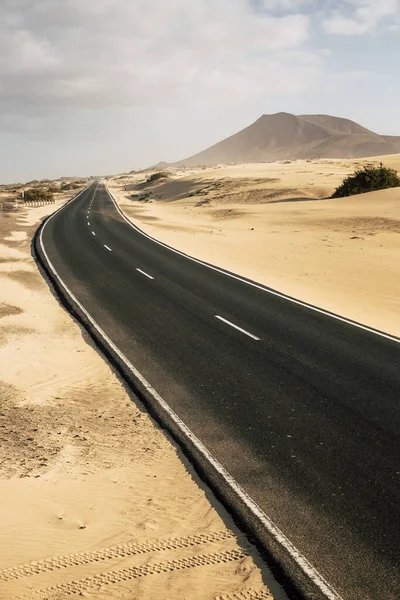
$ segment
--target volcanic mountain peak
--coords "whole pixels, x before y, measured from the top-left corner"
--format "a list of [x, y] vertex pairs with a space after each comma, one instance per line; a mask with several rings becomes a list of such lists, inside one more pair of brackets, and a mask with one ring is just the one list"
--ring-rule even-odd
[[388, 154], [400, 152], [400, 137], [379, 135], [348, 119], [321, 114], [297, 116], [289, 113], [280, 112], [275, 114], [263, 115], [248, 127], [195, 155], [176, 164], [188, 166], [225, 163], [264, 162], [286, 159], [329, 158], [356, 158]]

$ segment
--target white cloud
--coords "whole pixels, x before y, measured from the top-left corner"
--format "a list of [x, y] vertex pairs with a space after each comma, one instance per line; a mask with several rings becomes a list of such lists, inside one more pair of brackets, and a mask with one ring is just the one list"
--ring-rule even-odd
[[376, 77], [376, 74], [370, 71], [362, 70], [351, 70], [342, 72], [329, 74], [331, 78], [337, 81], [348, 81], [352, 83], [358, 83], [362, 82], [369, 81]]
[[344, 14], [337, 10], [328, 18], [323, 21], [323, 25], [326, 32], [330, 34], [349, 35], [360, 35], [376, 31], [386, 19], [398, 16], [400, 11], [400, 0], [347, 0], [346, 4], [343, 8]]
[[[280, 86], [286, 89], [285, 74], [292, 76], [298, 67], [297, 85], [302, 87], [317, 65], [304, 62], [304, 45], [308, 38], [310, 23], [308, 16], [296, 13], [279, 16], [255, 11], [246, 0], [167, 0], [62, 0], [1, 0], [0, 13], [0, 113], [28, 112], [61, 105], [81, 107], [130, 106], [150, 103], [163, 105], [172, 102], [196, 101], [213, 94], [216, 101], [230, 100], [233, 94], [245, 96], [258, 89], [280, 92]], [[295, 9], [308, 0], [279, 0], [282, 6]], [[302, 72], [306, 76], [303, 84], [301, 78]], [[287, 58], [290, 51], [291, 63]]]
[[296, 11], [304, 7], [307, 7], [315, 4], [315, 0], [262, 0], [260, 5], [267, 11], [273, 10], [292, 11]]

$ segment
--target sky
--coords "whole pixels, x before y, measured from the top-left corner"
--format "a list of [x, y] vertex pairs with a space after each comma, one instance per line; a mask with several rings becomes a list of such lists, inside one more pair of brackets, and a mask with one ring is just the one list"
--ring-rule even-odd
[[399, 59], [400, 55], [400, 0], [0, 0], [0, 183], [23, 182], [47, 177], [103, 175], [144, 168], [161, 161], [179, 160], [197, 152], [249, 125], [263, 114], [285, 111], [297, 114], [323, 113], [350, 118], [379, 133], [400, 135], [399, 101], [400, 95]]

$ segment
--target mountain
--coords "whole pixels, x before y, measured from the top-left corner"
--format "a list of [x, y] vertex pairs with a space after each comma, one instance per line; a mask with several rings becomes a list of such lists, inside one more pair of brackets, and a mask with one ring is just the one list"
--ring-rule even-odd
[[297, 116], [287, 113], [278, 113], [270, 115], [264, 115], [248, 127], [201, 152], [176, 163], [177, 166], [209, 165], [223, 163], [263, 162], [279, 160], [287, 160], [321, 158], [355, 158], [400, 153], [400, 137], [379, 135], [350, 120], [326, 115], [305, 115]]

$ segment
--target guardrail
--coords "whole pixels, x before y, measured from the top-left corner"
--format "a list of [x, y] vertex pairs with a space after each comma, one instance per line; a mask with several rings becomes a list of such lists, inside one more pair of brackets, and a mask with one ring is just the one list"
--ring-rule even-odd
[[39, 207], [44, 206], [50, 204], [56, 204], [54, 199], [50, 201], [6, 201], [0, 202], [0, 211], [6, 212], [10, 212], [17, 211], [22, 207]]
[[34, 207], [43, 206], [49, 204], [55, 204], [55, 199], [47, 201], [24, 201], [23, 204], [24, 206], [29, 207]]

